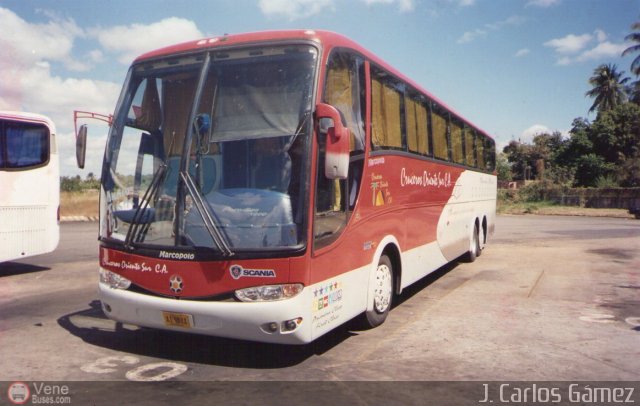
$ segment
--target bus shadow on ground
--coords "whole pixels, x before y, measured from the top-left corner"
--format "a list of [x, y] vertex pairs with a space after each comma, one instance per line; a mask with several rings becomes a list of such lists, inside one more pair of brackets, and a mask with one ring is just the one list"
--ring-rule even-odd
[[392, 306], [392, 310], [401, 305], [423, 290], [431, 285], [457, 267], [463, 262], [459, 259], [450, 262], [407, 287], [403, 289], [402, 294], [394, 297], [394, 302]]
[[124, 324], [110, 320], [104, 315], [98, 299], [89, 304], [89, 308], [60, 317], [57, 321], [60, 326], [87, 343], [116, 351], [169, 360], [241, 368], [268, 369], [284, 368], [299, 364], [310, 357], [324, 353], [355, 334], [350, 331], [349, 323], [336, 329], [330, 333], [307, 345], [286, 345], [270, 344], [169, 331], [138, 327]]
[[[89, 308], [62, 316], [57, 321], [60, 326], [89, 344], [121, 352], [175, 361], [239, 368], [274, 369], [290, 367], [301, 363], [315, 355], [321, 355], [338, 345], [366, 329], [358, 317], [338, 327], [311, 343], [304, 345], [285, 345], [261, 343], [194, 334], [137, 327], [110, 320], [104, 315], [99, 301], [95, 300], [89, 303]], [[459, 264], [456, 260], [404, 289], [402, 295], [396, 297], [390, 314], [392, 318], [394, 309], [445, 275]]]
[[5, 262], [0, 264], [0, 278], [3, 277], [33, 273], [38, 272], [47, 271], [52, 268], [37, 265], [27, 264], [15, 262]]

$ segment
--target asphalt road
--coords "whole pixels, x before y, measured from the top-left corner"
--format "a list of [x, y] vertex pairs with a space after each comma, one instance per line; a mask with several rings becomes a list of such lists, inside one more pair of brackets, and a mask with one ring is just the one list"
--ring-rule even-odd
[[[576, 217], [499, 216], [495, 235], [476, 263], [454, 263], [421, 280], [399, 297], [385, 324], [376, 329], [363, 331], [349, 324], [307, 346], [287, 347], [145, 329], [114, 323], [103, 316], [96, 298], [97, 274], [97, 223], [63, 223], [60, 246], [54, 253], [0, 265], [0, 381], [104, 381], [103, 391], [111, 391], [115, 381], [309, 381], [313, 382], [469, 380], [482, 381], [524, 380], [543, 381], [639, 381], [640, 373], [640, 220]], [[356, 403], [367, 404], [366, 395], [359, 394]], [[344, 385], [333, 389], [343, 391], [353, 390]], [[172, 394], [170, 389], [163, 392], [164, 400]], [[363, 393], [376, 393], [369, 388], [363, 388]]]

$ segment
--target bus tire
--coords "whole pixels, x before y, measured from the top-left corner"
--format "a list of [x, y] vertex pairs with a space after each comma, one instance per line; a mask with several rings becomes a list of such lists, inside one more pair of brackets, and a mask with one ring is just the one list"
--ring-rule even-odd
[[393, 294], [393, 266], [389, 257], [383, 254], [380, 259], [374, 275], [375, 279], [375, 286], [373, 294], [373, 308], [365, 312], [363, 319], [366, 328], [373, 328], [382, 324], [386, 319], [392, 304]]
[[478, 230], [478, 245], [477, 250], [476, 257], [480, 257], [483, 251], [484, 247], [484, 227], [480, 223]]
[[470, 263], [474, 262], [480, 254], [480, 248], [479, 233], [478, 224], [474, 224], [474, 229], [470, 243], [469, 249], [466, 255], [466, 261]]

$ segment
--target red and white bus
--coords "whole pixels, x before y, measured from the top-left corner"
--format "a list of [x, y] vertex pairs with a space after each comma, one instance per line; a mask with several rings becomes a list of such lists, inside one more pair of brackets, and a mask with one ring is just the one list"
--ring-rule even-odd
[[100, 297], [105, 314], [114, 320], [143, 326], [266, 342], [295, 344], [308, 343], [358, 315], [372, 327], [384, 322], [396, 293], [463, 254], [472, 260], [479, 255], [494, 228], [496, 196], [495, 143], [490, 137], [367, 50], [339, 34], [317, 31], [275, 31], [210, 38], [156, 50], [136, 59], [130, 69], [111, 123], [101, 178], [100, 237]]

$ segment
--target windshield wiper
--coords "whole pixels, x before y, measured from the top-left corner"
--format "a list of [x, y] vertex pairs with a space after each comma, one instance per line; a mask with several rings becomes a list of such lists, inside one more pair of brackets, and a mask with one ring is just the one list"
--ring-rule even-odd
[[204, 222], [205, 227], [215, 243], [218, 247], [224, 256], [232, 256], [235, 254], [231, 249], [226, 237], [220, 231], [219, 222], [213, 213], [207, 209], [207, 206], [198, 190], [197, 186], [191, 177], [188, 172], [181, 172], [180, 175], [187, 189], [193, 200], [194, 205]]
[[159, 187], [163, 183], [167, 170], [167, 164], [161, 164], [156, 171], [150, 184], [143, 195], [142, 201], [138, 206], [132, 218], [125, 240], [124, 244], [126, 248], [130, 249], [133, 247], [132, 243], [142, 242], [151, 224], [154, 220], [154, 214], [149, 207], [149, 203], [151, 199], [155, 200]]

